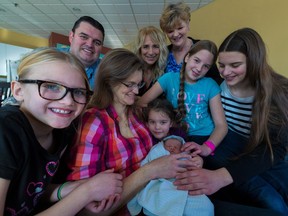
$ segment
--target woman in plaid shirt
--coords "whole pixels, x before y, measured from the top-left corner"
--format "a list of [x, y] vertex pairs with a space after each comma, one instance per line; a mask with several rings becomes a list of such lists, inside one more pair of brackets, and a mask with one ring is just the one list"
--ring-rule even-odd
[[[116, 172], [122, 174], [124, 178], [124, 185], [123, 192], [117, 206], [118, 208], [124, 205], [153, 178], [171, 178], [176, 176], [177, 172], [184, 171], [183, 167], [191, 165], [190, 160], [177, 160], [183, 158], [183, 154], [178, 154], [167, 156], [151, 162], [140, 168], [140, 163], [145, 157], [152, 146], [152, 140], [148, 130], [145, 125], [139, 120], [135, 114], [133, 106], [140, 88], [145, 84], [142, 82], [143, 70], [143, 65], [141, 60], [133, 53], [125, 49], [114, 49], [107, 54], [102, 60], [97, 74], [95, 86], [96, 88], [90, 102], [89, 108], [83, 116], [81, 132], [76, 145], [72, 150], [72, 159], [68, 165], [72, 170], [68, 177], [68, 180], [76, 180], [88, 178], [100, 172], [108, 169], [112, 169]], [[127, 208], [122, 208], [117, 215], [129, 215]], [[88, 215], [87, 208], [83, 212], [84, 215]], [[116, 212], [116, 206], [113, 211]], [[110, 210], [107, 214], [111, 214]]]

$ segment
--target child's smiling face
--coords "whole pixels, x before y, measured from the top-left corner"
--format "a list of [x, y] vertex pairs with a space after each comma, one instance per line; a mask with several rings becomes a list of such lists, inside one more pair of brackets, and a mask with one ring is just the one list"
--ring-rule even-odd
[[[75, 118], [80, 115], [85, 105], [81, 104], [75, 102], [72, 97], [71, 92], [68, 92], [65, 97], [60, 100], [47, 100], [39, 96], [39, 88], [37, 84], [18, 83], [21, 87], [21, 102], [20, 109], [25, 113], [29, 120], [32, 125], [35, 124], [42, 127], [63, 128], [68, 127]], [[63, 85], [70, 88], [79, 88], [86, 89], [85, 82], [83, 76], [80, 71], [79, 71], [68, 62], [58, 61], [48, 62], [33, 66], [27, 74], [23, 80], [27, 79], [32, 80], [40, 80], [49, 81]]]
[[147, 124], [150, 131], [155, 138], [160, 139], [164, 138], [165, 137], [169, 134], [170, 127], [172, 126], [172, 122], [168, 115], [165, 113], [161, 111], [156, 111], [152, 109], [153, 110], [150, 110], [148, 118], [148, 122]]

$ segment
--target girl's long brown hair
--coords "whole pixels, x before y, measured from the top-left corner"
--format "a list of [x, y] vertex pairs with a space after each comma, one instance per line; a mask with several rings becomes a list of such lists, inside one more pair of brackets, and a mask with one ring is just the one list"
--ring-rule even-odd
[[[178, 98], [178, 107], [177, 114], [176, 118], [178, 123], [184, 119], [186, 115], [186, 108], [184, 103], [185, 93], [185, 73], [186, 63], [184, 60], [183, 63], [182, 67], [180, 71], [180, 84]], [[210, 64], [212, 65], [216, 62], [217, 56], [217, 47], [214, 42], [207, 40], [203, 40], [199, 41], [192, 46], [186, 56], [191, 56], [202, 50], [206, 50], [212, 53], [213, 57], [214, 55], [213, 62]]]
[[137, 55], [127, 49], [121, 48], [110, 50], [103, 58], [100, 63], [95, 81], [95, 89], [89, 104], [88, 107], [96, 107], [99, 109], [104, 109], [111, 105], [114, 99], [112, 88], [116, 85], [126, 80], [132, 74], [137, 71], [143, 71], [143, 63], [141, 59]]
[[[288, 79], [277, 73], [271, 68], [267, 61], [267, 56], [264, 42], [259, 34], [254, 30], [250, 28], [244, 28], [235, 31], [228, 36], [223, 42], [219, 48], [219, 52], [228, 52], [233, 51], [242, 53], [246, 56], [247, 64], [247, 77], [245, 78], [249, 80], [251, 86], [255, 89], [255, 95], [252, 107], [252, 121], [250, 139], [246, 149], [246, 153], [250, 152], [263, 142], [267, 146], [271, 153], [271, 160], [273, 161], [274, 157], [270, 134], [272, 127], [279, 129], [278, 134], [279, 136], [288, 125], [288, 93]], [[277, 137], [273, 137], [273, 139], [277, 139]]]

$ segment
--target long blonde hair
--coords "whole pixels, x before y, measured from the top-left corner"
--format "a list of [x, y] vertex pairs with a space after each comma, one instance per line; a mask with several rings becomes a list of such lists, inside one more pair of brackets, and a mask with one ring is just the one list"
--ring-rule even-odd
[[160, 53], [158, 61], [154, 64], [152, 70], [153, 72], [152, 77], [152, 81], [154, 81], [162, 75], [166, 66], [168, 54], [168, 49], [167, 47], [165, 34], [162, 31], [157, 28], [153, 26], [148, 26], [140, 29], [138, 32], [137, 38], [136, 38], [134, 46], [134, 51], [137, 55], [137, 56], [141, 58], [141, 47], [143, 46], [144, 42], [146, 36], [150, 36], [152, 42], [158, 45], [159, 45]]

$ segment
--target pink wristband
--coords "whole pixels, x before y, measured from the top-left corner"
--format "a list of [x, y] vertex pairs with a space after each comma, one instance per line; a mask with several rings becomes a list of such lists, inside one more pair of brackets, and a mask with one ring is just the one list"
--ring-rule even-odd
[[216, 148], [214, 143], [212, 141], [208, 140], [203, 143], [207, 146], [207, 147], [211, 149], [211, 155], [214, 155], [215, 148]]

